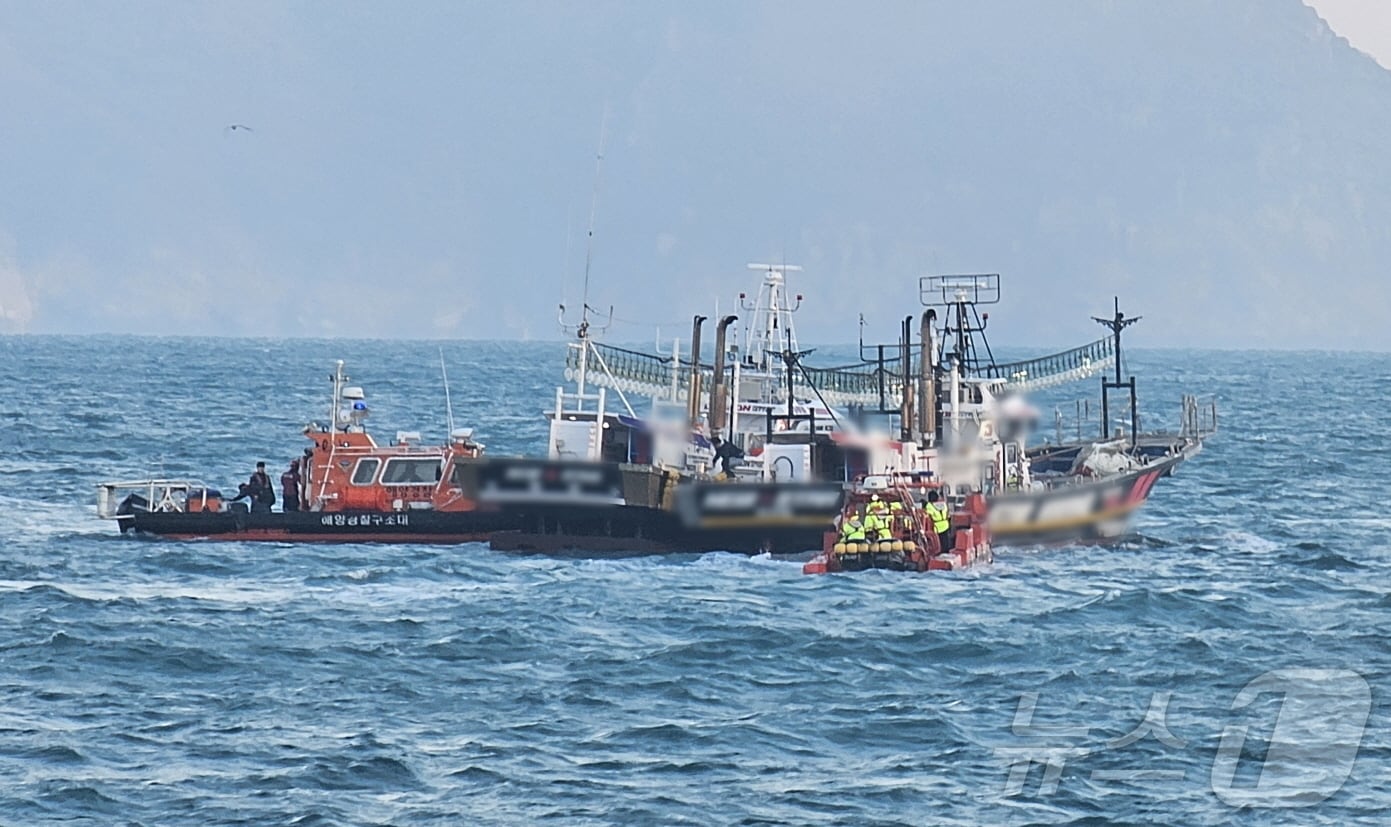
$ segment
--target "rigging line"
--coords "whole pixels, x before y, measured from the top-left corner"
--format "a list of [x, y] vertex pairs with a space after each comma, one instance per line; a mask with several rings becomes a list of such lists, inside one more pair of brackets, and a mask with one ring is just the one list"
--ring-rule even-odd
[[572, 248], [572, 239], [573, 233], [572, 218], [573, 204], [567, 210], [565, 252], [561, 272], [562, 304], [568, 303], [568, 273]]
[[985, 324], [980, 315], [978, 308], [973, 305], [972, 309], [976, 319], [977, 329], [981, 334], [981, 339], [988, 357], [991, 365], [995, 365], [995, 358], [988, 337], [984, 335], [985, 329]]
[[[807, 374], [806, 369], [798, 359], [796, 364], [801, 371], [808, 384], [816, 395], [818, 400], [822, 403], [830, 415], [836, 427], [843, 430], [843, 426], [836, 415], [834, 409], [826, 402], [819, 389]], [[815, 436], [813, 432], [812, 436], [813, 440]]]
[[455, 428], [449, 384], [442, 345], [439, 352], [446, 404], [447, 424], [449, 431], [449, 438], [452, 440]]
[[586, 243], [586, 253], [584, 273], [582, 302], [583, 306], [582, 317], [587, 319], [589, 291], [589, 284], [592, 260], [594, 231], [600, 190], [602, 166], [606, 144], [607, 132], [607, 121], [609, 110], [606, 102], [601, 120], [601, 127], [598, 152], [596, 156], [595, 170], [590, 212]]
[[671, 321], [665, 321], [637, 320], [614, 316], [612, 316], [613, 321], [625, 324], [662, 327], [675, 326], [682, 324], [681, 320]]
[[[635, 418], [637, 415], [621, 387], [615, 384], [614, 388], [623, 404], [629, 415]], [[612, 376], [613, 372], [609, 367], [602, 355], [594, 345], [593, 342], [586, 342], [586, 345], [592, 348], [595, 356], [604, 372]]]

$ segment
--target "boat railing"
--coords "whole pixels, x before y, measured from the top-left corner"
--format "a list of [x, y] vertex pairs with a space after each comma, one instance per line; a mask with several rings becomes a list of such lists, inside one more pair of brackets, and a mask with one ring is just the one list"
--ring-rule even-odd
[[[888, 356], [881, 363], [877, 360], [831, 367], [804, 366], [804, 372], [793, 379], [798, 395], [811, 396], [815, 387], [831, 404], [890, 405], [901, 396], [903, 379], [899, 356]], [[1114, 363], [1114, 340], [1107, 337], [1072, 349], [1045, 356], [1012, 362], [988, 364], [979, 367], [978, 378], [1002, 380], [1009, 390], [1036, 390], [1094, 376]], [[613, 345], [589, 342], [606, 367], [609, 375], [591, 374], [591, 381], [629, 392], [637, 392], [656, 397], [670, 394], [674, 379], [679, 393], [689, 386], [691, 360], [637, 351]], [[566, 378], [572, 380], [580, 373], [582, 356], [579, 347], [567, 350]], [[703, 387], [713, 387], [713, 371], [708, 363], [700, 367]]]
[[183, 512], [190, 492], [208, 490], [208, 486], [200, 480], [147, 479], [139, 480], [105, 482], [97, 485], [97, 512], [101, 519], [129, 519], [130, 515], [118, 513], [121, 502], [121, 494], [139, 494], [146, 500], [145, 510], [152, 512]]
[[1215, 396], [1200, 397], [1192, 394], [1186, 394], [1182, 397], [1181, 410], [1182, 408], [1180, 433], [1182, 436], [1201, 439], [1216, 433], [1218, 429], [1218, 410]]
[[[1215, 397], [1184, 394], [1181, 398], [1178, 430], [1145, 430], [1142, 416], [1137, 413], [1137, 428], [1140, 436], [1176, 436], [1192, 439], [1205, 439], [1218, 431], [1219, 415]], [[1101, 433], [1101, 406], [1088, 399], [1074, 400], [1072, 416], [1068, 416], [1063, 413], [1064, 406], [1055, 407], [1052, 442], [1059, 445], [1072, 444], [1097, 438]], [[1112, 421], [1113, 430], [1118, 423]]]
[[[587, 344], [600, 356], [608, 371], [596, 371], [589, 373], [588, 380], [596, 384], [606, 384], [610, 373], [615, 386], [627, 391], [641, 393], [651, 396], [658, 396], [669, 390], [673, 366], [670, 358], [591, 341]], [[565, 379], [573, 381], [581, 370], [582, 350], [576, 346], [567, 350]], [[679, 386], [684, 387], [688, 380], [688, 371], [683, 369], [678, 377]], [[681, 365], [688, 369], [690, 362], [681, 359]], [[703, 372], [708, 381], [710, 372], [707, 367]]]
[[818, 368], [806, 367], [805, 372], [812, 385], [829, 398], [833, 397], [842, 401], [855, 401], [865, 404], [878, 404], [881, 400], [881, 390], [884, 403], [891, 404], [901, 396], [902, 383], [901, 372], [897, 367], [898, 359], [885, 358], [882, 369], [878, 363], [867, 363], [840, 367]]
[[1064, 405], [1059, 405], [1054, 408], [1052, 443], [1063, 445], [1095, 438], [1101, 428], [1101, 406], [1088, 398], [1073, 400], [1071, 416], [1064, 414]]
[[[804, 367], [805, 373], [794, 377], [794, 386], [799, 397], [811, 398], [817, 389], [832, 404], [877, 404], [882, 396], [893, 401], [901, 396], [901, 373], [895, 359], [885, 359], [882, 369], [877, 362], [831, 367]], [[689, 385], [691, 361], [686, 358], [679, 359], [674, 366], [671, 357], [636, 351], [612, 345], [591, 342], [590, 346], [599, 354], [610, 375], [594, 372], [589, 373], [589, 381], [629, 392], [636, 392], [655, 397], [669, 395], [672, 384], [672, 370], [676, 368], [676, 386], [683, 393]], [[567, 350], [566, 379], [573, 381], [581, 369], [581, 353], [577, 347]], [[713, 367], [704, 363], [701, 368], [702, 387], [713, 387]]]
[[1063, 352], [1019, 361], [982, 365], [978, 373], [984, 378], [1004, 380], [1010, 390], [1036, 390], [1090, 377], [1100, 372], [1114, 363], [1114, 342], [1110, 336]]
[[555, 399], [554, 417], [557, 422], [578, 420], [587, 423], [584, 450], [583, 454], [572, 449], [566, 450], [557, 438], [554, 424], [552, 428], [550, 452], [553, 456], [575, 459], [598, 459], [601, 454], [604, 422], [607, 411], [607, 390], [600, 386], [596, 392], [569, 392], [557, 387]]

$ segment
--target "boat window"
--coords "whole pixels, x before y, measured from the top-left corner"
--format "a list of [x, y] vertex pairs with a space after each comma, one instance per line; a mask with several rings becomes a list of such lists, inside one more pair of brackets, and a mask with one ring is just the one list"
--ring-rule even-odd
[[374, 479], [381, 460], [374, 458], [363, 458], [358, 461], [351, 481], [353, 485], [370, 485]]
[[419, 459], [393, 458], [388, 461], [382, 476], [382, 483], [386, 485], [408, 485], [435, 484], [439, 478], [440, 464], [439, 459]]

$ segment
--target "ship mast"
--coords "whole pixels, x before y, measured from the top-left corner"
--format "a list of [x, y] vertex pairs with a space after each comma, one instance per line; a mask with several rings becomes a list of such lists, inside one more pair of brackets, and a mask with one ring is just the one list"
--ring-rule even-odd
[[[802, 294], [789, 299], [786, 288], [786, 273], [802, 271], [799, 265], [780, 264], [748, 263], [748, 269], [764, 272], [764, 277], [757, 296], [751, 303], [743, 292], [739, 296], [741, 310], [749, 314], [743, 337], [743, 367], [769, 375], [783, 371], [791, 388], [792, 368], [781, 360], [781, 353], [799, 351], [792, 316], [800, 308]], [[775, 381], [766, 385], [763, 391], [764, 401], [771, 401], [781, 383]]]
[[[1000, 295], [999, 274], [925, 276], [920, 279], [920, 297], [925, 306], [945, 306], [942, 346], [944, 356], [950, 355], [966, 377], [980, 375], [982, 367], [994, 366], [995, 361], [988, 339], [985, 335], [989, 314], [978, 311], [980, 305], [999, 303]], [[949, 346], [953, 349], [949, 354], [945, 351]]]
[[1114, 315], [1110, 318], [1092, 317], [1094, 321], [1112, 331], [1115, 365], [1115, 381], [1107, 381], [1103, 375], [1102, 384], [1101, 439], [1108, 439], [1111, 425], [1109, 418], [1110, 412], [1110, 390], [1127, 390], [1129, 397], [1130, 429], [1130, 446], [1132, 451], [1136, 449], [1139, 427], [1137, 405], [1136, 380], [1133, 375], [1126, 381], [1122, 381], [1121, 348], [1121, 332], [1141, 319], [1139, 316], [1126, 318], [1119, 308], [1118, 296], [1114, 298]]
[[[1000, 299], [999, 274], [954, 274], [925, 276], [919, 279], [920, 302], [927, 307], [944, 307], [939, 367], [923, 372], [932, 374], [935, 392], [936, 374], [942, 365], [946, 365], [948, 398], [944, 400], [934, 393], [934, 420], [949, 425], [945, 441], [949, 447], [956, 448], [961, 442], [962, 378], [978, 375], [983, 363], [994, 366], [994, 359], [985, 331], [990, 315], [978, 311], [979, 305], [997, 304]], [[925, 347], [921, 358], [928, 361], [934, 357]], [[978, 336], [985, 353], [984, 359], [976, 347]]]
[[1121, 331], [1142, 319], [1141, 316], [1126, 318], [1119, 308], [1118, 295], [1114, 298], [1114, 316], [1110, 318], [1092, 317], [1093, 320], [1112, 331], [1114, 344], [1115, 372], [1115, 384], [1122, 384], [1121, 347]]
[[[595, 160], [594, 178], [586, 240], [586, 249], [583, 279], [582, 304], [579, 323], [569, 324], [565, 321], [566, 305], [559, 305], [559, 323], [562, 330], [575, 336], [578, 341], [579, 361], [576, 378], [578, 410], [583, 410], [588, 374], [588, 363], [592, 347], [590, 313], [596, 311], [589, 305], [589, 287], [593, 256], [593, 244], [600, 189], [602, 168], [606, 144], [608, 110], [606, 106], [601, 121], [599, 145]], [[612, 320], [612, 309], [610, 307], [606, 323], [598, 327], [599, 332], [605, 331]]]

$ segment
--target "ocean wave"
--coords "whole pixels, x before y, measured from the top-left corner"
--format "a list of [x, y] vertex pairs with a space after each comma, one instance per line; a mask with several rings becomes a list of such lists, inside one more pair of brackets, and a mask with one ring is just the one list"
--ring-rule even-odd
[[[797, 558], [709, 553], [616, 559], [502, 554], [476, 544], [457, 547], [173, 542], [125, 537], [93, 516], [91, 484], [165, 464], [210, 480], [243, 480], [250, 461], [298, 453], [297, 416], [317, 416], [321, 401], [309, 393], [276, 396], [295, 409], [247, 419], [236, 404], [187, 389], [230, 386], [270, 396], [301, 385], [295, 359], [264, 358], [265, 344], [215, 343], [223, 355], [202, 360], [135, 358], [151, 378], [147, 394], [103, 396], [92, 428], [111, 429], [120, 445], [75, 444], [67, 429], [10, 422], [24, 441], [0, 482], [0, 658], [5, 663], [0, 770], [9, 781], [0, 822], [327, 824], [440, 823], [944, 824], [1262, 821], [1270, 813], [1230, 809], [1212, 794], [1212, 758], [1226, 726], [1248, 725], [1253, 745], [1274, 727], [1281, 692], [1234, 711], [1232, 702], [1249, 682], [1287, 667], [1354, 671], [1384, 695], [1391, 559], [1383, 502], [1343, 454], [1305, 463], [1331, 403], [1285, 382], [1274, 399], [1250, 376], [1301, 370], [1298, 356], [1214, 354], [1154, 364], [1232, 381], [1230, 422], [1259, 422], [1259, 436], [1228, 429], [1176, 477], [1161, 481], [1124, 544], [999, 549], [995, 564], [945, 576], [878, 573], [804, 578]], [[437, 409], [436, 351], [407, 343], [294, 343], [274, 352], [351, 353], [362, 375], [391, 376], [390, 390], [376, 397], [378, 432], [416, 428], [415, 411]], [[488, 381], [516, 382], [469, 408], [491, 450], [532, 452], [545, 427], [532, 413], [554, 390], [526, 371], [547, 351], [496, 343], [459, 348], [511, 360]], [[1386, 807], [1378, 781], [1391, 758], [1378, 699], [1350, 780], [1336, 796], [1305, 810], [1272, 813], [1332, 824], [1375, 820]], [[96, 340], [61, 340], [48, 363], [62, 393], [26, 404], [29, 420], [60, 423], [94, 376], [120, 367]], [[1090, 728], [1086, 754], [1067, 760], [1056, 792], [1042, 793], [1037, 765], [1019, 794], [1005, 794], [1011, 750], [1041, 743], [1029, 725]], [[1143, 720], [1154, 693], [1169, 693], [1169, 725], [1186, 746], [1170, 749], [1150, 737], [1126, 750], [1105, 745]], [[1377, 363], [1329, 357], [1352, 394], [1377, 386]], [[1107, 784], [1092, 772], [1180, 768], [1185, 777]], [[220, 423], [208, 439], [181, 446], [182, 423], [204, 418]], [[1358, 422], [1358, 433], [1382, 433], [1389, 413]], [[1242, 753], [1252, 784], [1263, 752]], [[1294, 479], [1303, 469], [1314, 476], [1290, 490], [1269, 481]], [[15, 398], [15, 379], [0, 376], [0, 398]], [[1357, 441], [1339, 431], [1329, 452]]]

